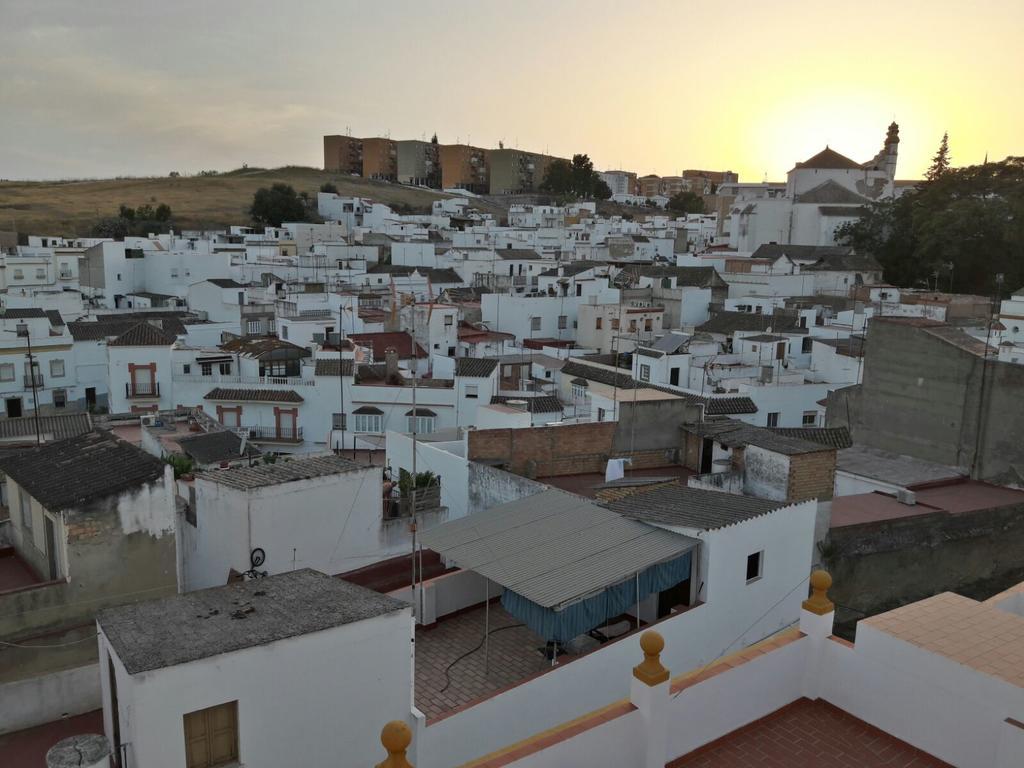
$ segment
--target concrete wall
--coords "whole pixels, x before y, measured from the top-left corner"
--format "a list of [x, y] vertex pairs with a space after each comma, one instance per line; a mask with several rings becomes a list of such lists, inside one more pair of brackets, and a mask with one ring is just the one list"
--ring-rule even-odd
[[468, 504], [467, 512], [471, 514], [542, 492], [548, 488], [542, 483], [477, 462], [470, 462], [469, 467]]
[[858, 390], [843, 390], [847, 402], [831, 399], [827, 414], [830, 425], [843, 421], [847, 405], [854, 442], [962, 468], [978, 479], [1013, 480], [1024, 465], [1024, 410], [1020, 406], [1020, 392], [1024, 390], [1024, 366], [984, 359], [934, 337], [909, 322], [874, 318], [869, 325], [862, 387]]
[[[98, 665], [94, 663], [0, 685], [0, 734], [12, 732], [49, 722], [68, 716], [72, 716], [95, 710], [101, 706], [101, 697]], [[95, 643], [91, 642], [92, 651], [95, 655]]]
[[965, 592], [975, 582], [1015, 578], [1024, 573], [1024, 504], [1002, 508], [961, 514], [935, 513], [900, 519], [831, 529], [829, 539], [834, 555], [828, 559], [827, 566], [834, 576], [833, 597], [836, 602], [870, 615], [945, 591]]
[[[277, 768], [288, 765], [373, 765], [382, 752], [376, 735], [384, 723], [395, 719], [408, 721], [412, 678], [411, 657], [412, 623], [409, 608], [399, 612], [168, 668], [128, 675], [120, 660], [112, 653], [118, 691], [121, 739], [128, 744], [128, 765], [150, 768], [178, 768], [186, 764], [183, 716], [187, 713], [231, 701], [238, 701], [239, 761], [249, 768]], [[113, 738], [108, 675], [102, 675], [106, 736]], [[109, 646], [101, 632], [101, 669], [107, 669]]]

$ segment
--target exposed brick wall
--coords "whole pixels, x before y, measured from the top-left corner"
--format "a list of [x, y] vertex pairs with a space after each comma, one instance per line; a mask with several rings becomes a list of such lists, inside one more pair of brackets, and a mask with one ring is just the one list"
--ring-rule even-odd
[[523, 429], [470, 430], [468, 457], [471, 461], [503, 461], [511, 472], [529, 477], [541, 477], [604, 471], [607, 460], [612, 454], [612, 440], [617, 426], [614, 422], [597, 423]]
[[836, 450], [826, 450], [817, 452], [791, 456], [788, 483], [787, 500], [795, 502], [815, 498], [822, 502], [833, 499], [836, 464]]

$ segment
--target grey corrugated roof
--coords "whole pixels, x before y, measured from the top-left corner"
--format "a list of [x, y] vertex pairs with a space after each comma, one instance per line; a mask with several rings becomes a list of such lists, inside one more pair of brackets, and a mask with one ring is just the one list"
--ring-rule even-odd
[[609, 509], [625, 516], [640, 520], [703, 530], [715, 530], [766, 514], [782, 507], [789, 506], [791, 502], [767, 500], [723, 492], [694, 488], [679, 484], [667, 484], [633, 493], [605, 504]]
[[244, 457], [260, 456], [262, 451], [247, 441], [244, 455], [241, 449], [241, 438], [236, 432], [229, 430], [217, 431], [178, 439], [177, 441], [183, 452], [190, 456], [200, 464], [209, 464], [217, 462], [238, 460]]
[[420, 534], [423, 545], [440, 553], [463, 569], [472, 570], [538, 604], [550, 608], [561, 607], [629, 578], [639, 571], [687, 552], [699, 544], [696, 540], [628, 519], [585, 498], [553, 489], [432, 528]]
[[91, 416], [85, 412], [38, 417], [38, 426], [34, 417], [29, 416], [0, 419], [0, 440], [10, 441], [19, 440], [35, 440], [37, 427], [44, 439], [55, 440], [61, 440], [80, 435], [92, 430]]
[[341, 457], [332, 455], [300, 458], [252, 467], [241, 467], [204, 474], [204, 478], [216, 483], [244, 490], [281, 484], [346, 472], [361, 468], [357, 464]]
[[669, 354], [675, 354], [693, 337], [690, 335], [670, 331], [648, 346], [653, 349]]
[[129, 674], [164, 668], [324, 630], [392, 613], [409, 608], [407, 603], [310, 569], [301, 569], [264, 578], [238, 582], [161, 599], [128, 604], [100, 611], [97, 621]]

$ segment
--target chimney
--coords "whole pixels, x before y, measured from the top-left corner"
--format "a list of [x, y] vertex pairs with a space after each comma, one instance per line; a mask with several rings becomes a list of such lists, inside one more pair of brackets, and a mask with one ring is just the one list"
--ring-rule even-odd
[[393, 347], [387, 347], [384, 352], [385, 360], [385, 380], [390, 382], [399, 376], [398, 351]]

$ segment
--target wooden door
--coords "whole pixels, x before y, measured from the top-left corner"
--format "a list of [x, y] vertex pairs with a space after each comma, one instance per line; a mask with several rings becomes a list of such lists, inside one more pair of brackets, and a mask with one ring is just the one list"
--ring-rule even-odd
[[238, 761], [237, 701], [224, 704], [190, 713], [184, 716], [184, 725], [186, 745], [186, 768], [211, 768]]

